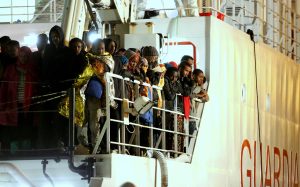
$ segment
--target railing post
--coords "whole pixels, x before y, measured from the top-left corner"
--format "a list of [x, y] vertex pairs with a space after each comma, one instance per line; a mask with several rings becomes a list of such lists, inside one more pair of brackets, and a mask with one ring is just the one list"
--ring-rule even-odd
[[[151, 127], [150, 132], [150, 147], [153, 148], [154, 147], [153, 136], [153, 130]], [[154, 91], [152, 86], [150, 87], [148, 87], [152, 90], [151, 93], [151, 97], [153, 100], [153, 91]], [[152, 127], [153, 127], [154, 121], [154, 116], [153, 117], [153, 123], [149, 125]], [[155, 111], [152, 111], [153, 115], [154, 115], [154, 112]], [[151, 110], [153, 110], [154, 109], [149, 109]]]
[[11, 14], [11, 23], [13, 23], [13, 1], [11, 0], [11, 8], [10, 6]]
[[188, 148], [189, 142], [189, 119], [186, 119], [184, 116], [184, 131], [185, 135], [184, 140], [184, 152], [186, 153]]
[[[135, 142], [136, 145], [140, 146], [140, 136], [141, 128], [137, 126], [135, 128], [136, 131]], [[134, 81], [133, 80], [134, 95], [138, 97], [139, 93], [139, 83], [138, 83]], [[136, 155], [139, 156], [140, 156], [140, 148], [136, 148]], [[140, 119], [139, 121], [140, 114], [138, 114], [138, 116], [136, 118], [136, 123], [139, 124], [140, 124]], [[135, 97], [134, 99], [136, 99]], [[134, 103], [134, 100], [133, 101]]]
[[[162, 149], [166, 149], [166, 133], [164, 130], [162, 133]], [[166, 117], [165, 110], [163, 110], [162, 113], [162, 129], [165, 130], [166, 128], [166, 123], [165, 119]], [[165, 99], [163, 99], [163, 109], [165, 109]]]
[[[174, 149], [177, 153], [178, 149], [178, 141], [177, 128], [178, 124], [177, 126], [177, 113], [175, 113], [174, 118], [174, 133], [175, 131], [174, 138]], [[178, 96], [176, 93], [175, 102], [175, 112], [177, 112], [178, 102], [177, 96]], [[176, 153], [175, 156], [176, 157], [179, 155]]]
[[110, 120], [110, 109], [111, 99], [110, 95], [111, 91], [110, 89], [111, 83], [110, 85], [111, 81], [111, 78], [109, 73], [107, 73], [105, 74], [106, 84], [106, 106], [105, 104], [106, 111], [106, 121], [108, 124], [106, 131], [106, 148], [107, 153], [110, 153], [111, 149], [110, 148], [110, 123], [111, 125]]
[[75, 108], [75, 88], [73, 87], [69, 89], [69, 134], [68, 140], [69, 151], [73, 151], [74, 149], [74, 128], [75, 122], [74, 124]]
[[54, 0], [53, 3], [53, 14], [54, 22], [58, 21], [57, 20], [56, 11], [56, 0]]
[[[122, 107], [121, 116], [122, 114], [121, 118], [123, 122], [123, 125], [121, 127], [121, 143], [125, 143], [126, 138], [125, 133], [126, 133], [124, 121], [124, 109], [122, 106], [121, 109]], [[122, 97], [124, 100], [125, 96], [125, 82], [123, 78], [122, 80]], [[122, 153], [125, 154], [125, 145], [122, 145]]]

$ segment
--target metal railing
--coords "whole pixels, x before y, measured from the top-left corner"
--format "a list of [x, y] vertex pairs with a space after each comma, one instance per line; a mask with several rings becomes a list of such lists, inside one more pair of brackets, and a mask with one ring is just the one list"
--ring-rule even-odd
[[[139, 122], [139, 116], [136, 117], [136, 120], [130, 120], [126, 122], [124, 115], [126, 112], [123, 106], [118, 106], [122, 108], [122, 115], [121, 119], [115, 119], [111, 118], [110, 109], [110, 104], [111, 100], [119, 101], [123, 102], [127, 100], [129, 104], [133, 104], [134, 102], [126, 99], [125, 95], [125, 86], [126, 82], [129, 83], [147, 87], [149, 89], [155, 89], [162, 92], [162, 88], [156, 86], [152, 86], [146, 83], [141, 83], [138, 81], [133, 81], [127, 78], [117, 75], [109, 73], [106, 73], [106, 109], [106, 121], [98, 135], [97, 141], [92, 154], [96, 154], [99, 147], [102, 141], [106, 142], [105, 151], [107, 153], [112, 153], [111, 145], [116, 145], [118, 148], [118, 153], [127, 154], [129, 149], [133, 155], [142, 156], [148, 150], [155, 150], [163, 152], [168, 155], [172, 154], [175, 158], [181, 154], [185, 154], [192, 156], [194, 145], [194, 141], [190, 141], [196, 139], [196, 133], [192, 134], [189, 133], [189, 120], [184, 119], [184, 114], [180, 111], [177, 110], [178, 103], [178, 99], [182, 95], [176, 95], [174, 110], [169, 110], [165, 108], [164, 103], [162, 108], [152, 106], [152, 111], [161, 112], [161, 122], [159, 119], [160, 126], [153, 124], [148, 124], [146, 125]], [[119, 79], [122, 83], [122, 88], [119, 90], [122, 94], [122, 98], [118, 98], [110, 95], [111, 91], [110, 85], [108, 83], [112, 81], [112, 78]], [[112, 141], [110, 135], [111, 125], [111, 121], [119, 124], [117, 141]], [[149, 139], [148, 146], [140, 144], [140, 131], [143, 129], [148, 129], [149, 133], [147, 139]], [[174, 116], [173, 121], [173, 129], [166, 129], [166, 113], [169, 113]], [[199, 127], [202, 110], [195, 116], [189, 116], [190, 118], [195, 120], [197, 130]], [[183, 121], [182, 127], [185, 129], [182, 131], [177, 130], [178, 126], [177, 116], [182, 116]], [[173, 148], [170, 150], [170, 143], [166, 139], [166, 133], [169, 133], [173, 139]], [[182, 150], [178, 150], [178, 136], [184, 137], [182, 139]], [[132, 126], [134, 132], [128, 133], [128, 126]], [[199, 107], [204, 104], [199, 99], [195, 99], [196, 102], [200, 102]], [[165, 145], [169, 143], [169, 148]]]
[[[245, 32], [249, 29], [254, 30], [255, 40], [257, 41], [261, 41], [274, 48], [285, 55], [293, 59], [300, 64], [300, 16], [296, 11], [297, 6], [292, 6], [292, 1], [275, 1], [271, 0], [261, 1], [257, 0], [251, 1], [226, 0], [208, 1], [204, 0], [201, 6], [190, 7], [181, 5], [175, 8], [167, 8], [151, 9], [151, 11], [157, 11], [161, 12], [173, 10], [178, 12], [178, 16], [189, 16], [189, 14], [181, 13], [187, 11], [194, 10], [200, 15], [211, 15], [219, 18], [220, 19], [236, 28]], [[147, 11], [147, 9], [137, 9], [137, 12], [142, 11]], [[205, 13], [207, 14], [200, 14]]]
[[33, 23], [38, 22], [40, 23], [57, 22], [62, 18], [63, 12], [63, 6], [62, 4], [60, 8], [58, 4], [56, 0], [51, 0], [44, 3], [46, 4], [43, 5], [29, 5], [27, 0], [27, 5], [14, 5], [12, 1], [11, 1], [10, 5], [8, 5], [0, 6], [0, 22], [5, 23]]

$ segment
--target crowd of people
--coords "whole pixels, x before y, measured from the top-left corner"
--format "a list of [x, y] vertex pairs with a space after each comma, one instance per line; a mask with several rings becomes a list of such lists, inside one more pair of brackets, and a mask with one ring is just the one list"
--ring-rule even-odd
[[[184, 116], [178, 115], [177, 124], [178, 132], [183, 132], [183, 118], [189, 116], [192, 104], [192, 98], [197, 98], [204, 102], [210, 100], [203, 86], [205, 79], [203, 71], [199, 69], [193, 69], [194, 59], [190, 56], [184, 55], [179, 63], [171, 62], [159, 65], [159, 54], [156, 48], [152, 46], [145, 46], [140, 49], [134, 48], [125, 49], [118, 47], [116, 42], [108, 38], [95, 40], [93, 43], [85, 42], [78, 38], [73, 38], [66, 47], [64, 43], [64, 34], [62, 28], [56, 25], [49, 31], [49, 37], [45, 34], [38, 35], [37, 51], [33, 52], [26, 46], [21, 47], [18, 41], [12, 40], [7, 35], [0, 38], [1, 49], [0, 56], [0, 135], [1, 149], [14, 151], [21, 150], [63, 147], [67, 145], [68, 140], [69, 96], [66, 91], [75, 86], [75, 120], [77, 135], [77, 143], [90, 149], [95, 146], [98, 134], [106, 119], [106, 93], [116, 98], [125, 98], [132, 101], [141, 96], [150, 98], [156, 107], [184, 112]], [[150, 110], [138, 117], [139, 123], [160, 128], [162, 120], [166, 120], [166, 129], [174, 131], [174, 115], [166, 112], [166, 119], [162, 119], [160, 110]], [[162, 90], [153, 89], [149, 87], [135, 84], [131, 81], [126, 81], [124, 89], [121, 79], [112, 79], [106, 82], [104, 74], [108, 72], [162, 88]], [[122, 114], [122, 102], [110, 98], [110, 118], [120, 120], [124, 114]], [[118, 133], [119, 123], [111, 122], [110, 131], [111, 141], [118, 141]], [[141, 128], [141, 145], [149, 147], [149, 131]], [[167, 149], [174, 149], [173, 135], [167, 133]], [[178, 151], [183, 151], [183, 136], [179, 136]], [[177, 103], [177, 108], [175, 108], [175, 100], [177, 94], [181, 95]], [[190, 134], [197, 128], [191, 123], [190, 128]], [[154, 140], [156, 143], [159, 133], [154, 132]], [[129, 115], [129, 121], [135, 121], [136, 117]], [[106, 89], [108, 84], [110, 88], [110, 93]], [[101, 144], [102, 150], [105, 145]]]

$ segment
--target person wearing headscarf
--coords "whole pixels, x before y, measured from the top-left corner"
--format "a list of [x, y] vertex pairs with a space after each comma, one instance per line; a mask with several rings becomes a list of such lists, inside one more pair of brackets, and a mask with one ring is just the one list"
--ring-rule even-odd
[[92, 76], [88, 83], [87, 87], [84, 93], [86, 98], [85, 113], [85, 119], [89, 128], [91, 132], [91, 142], [93, 149], [96, 144], [96, 139], [99, 133], [100, 129], [100, 125], [103, 125], [103, 123], [99, 124], [100, 117], [99, 114], [101, 110], [105, 110], [105, 106], [106, 102], [105, 93], [108, 90], [104, 89], [106, 84], [104, 76], [105, 72], [109, 69], [106, 64], [103, 60], [103, 58], [99, 58], [96, 56], [91, 56], [90, 55], [89, 60], [94, 71], [94, 76]]
[[[143, 58], [141, 58], [141, 60], [139, 64], [138, 63], [137, 72], [136, 70], [137, 75], [141, 81], [146, 83], [150, 85], [150, 81], [148, 77], [147, 76], [148, 67], [148, 63], [147, 59]], [[153, 123], [153, 109], [150, 109], [150, 110], [139, 116], [140, 122], [141, 123], [144, 125], [151, 126]], [[153, 90], [152, 87], [148, 87], [146, 86], [140, 85], [139, 90], [139, 96], [143, 96], [147, 97], [151, 100], [153, 100], [152, 97], [153, 93], [152, 95]], [[148, 137], [149, 133], [149, 129], [142, 128], [140, 131], [141, 131], [141, 145], [146, 146], [150, 146]]]
[[142, 57], [139, 64], [138, 64], [136, 72], [137, 72], [138, 75], [139, 73], [140, 79], [141, 80], [144, 82], [150, 83], [150, 81], [148, 77], [147, 76], [147, 75], [149, 64], [147, 60], [147, 59]]
[[106, 104], [107, 84], [112, 84], [106, 81], [104, 76], [106, 72], [110, 72], [113, 71], [113, 60], [110, 54], [102, 55], [97, 55], [87, 54], [88, 58], [93, 70], [94, 74], [89, 81], [86, 88], [84, 92], [86, 100], [85, 103], [85, 120], [90, 128], [91, 134], [91, 143], [93, 147], [95, 146], [97, 137], [99, 135], [100, 125], [104, 124], [103, 118], [105, 115]]
[[[135, 80], [140, 80], [139, 76], [136, 76], [138, 65], [140, 62], [140, 56], [136, 53], [128, 49], [125, 53], [125, 57], [128, 59], [128, 63], [126, 67], [126, 69], [124, 69], [122, 76], [127, 77], [132, 81]], [[135, 101], [134, 100], [138, 95], [138, 85], [135, 85], [133, 82], [125, 81], [125, 98], [127, 98], [131, 101]]]
[[134, 72], [138, 66], [138, 65], [140, 61], [140, 55], [137, 53], [131, 50], [127, 50], [125, 53], [125, 57], [128, 59], [128, 63], [127, 70], [128, 71], [132, 73], [134, 73]]

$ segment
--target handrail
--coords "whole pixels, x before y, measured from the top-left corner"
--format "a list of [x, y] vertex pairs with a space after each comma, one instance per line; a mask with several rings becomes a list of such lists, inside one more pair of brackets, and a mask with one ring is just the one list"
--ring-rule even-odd
[[[124, 119], [115, 119], [111, 118], [110, 113], [110, 103], [112, 99], [118, 101], [123, 101], [124, 99], [113, 96], [110, 93], [110, 85], [106, 83], [106, 112], [107, 114], [105, 123], [102, 128], [102, 130], [98, 133], [96, 146], [94, 147], [93, 154], [96, 154], [99, 146], [106, 134], [106, 139], [107, 143], [106, 152], [109, 153], [111, 152], [110, 147], [111, 144], [119, 146], [119, 152], [122, 149], [121, 153], [125, 153], [126, 147], [130, 148], [141, 149], [150, 150], [148, 149], [160, 151], [167, 153], [173, 153], [175, 157], [182, 154], [188, 154], [189, 141], [196, 138], [196, 136], [188, 132], [188, 127], [184, 124], [185, 131], [177, 131], [177, 119], [178, 118], [174, 117], [174, 129], [166, 129], [164, 123], [161, 127], [150, 125], [145, 125], [135, 121], [124, 122]], [[110, 128], [111, 122], [122, 124], [120, 128], [124, 128], [121, 133], [121, 136], [124, 137], [126, 131], [125, 129], [127, 125], [133, 126], [137, 131], [139, 133], [139, 128], [145, 129], [149, 129], [150, 137], [149, 135], [150, 141], [148, 146], [143, 146], [138, 143], [132, 143], [134, 138], [138, 138], [137, 142], [139, 143], [139, 134], [133, 133], [129, 143], [125, 142], [123, 138], [122, 141], [119, 137], [117, 142], [110, 139]], [[123, 83], [123, 85], [127, 82], [134, 84], [146, 86], [152, 89], [162, 90], [163, 89], [157, 86], [152, 86], [146, 83], [141, 83], [136, 80], [131, 80], [127, 78], [124, 78], [121, 76], [110, 73], [106, 73], [105, 77], [106, 82], [110, 82], [112, 77], [121, 80]], [[174, 136], [174, 149], [166, 149], [165, 140], [165, 133], [173, 134], [171, 135]], [[153, 110], [161, 111], [163, 116], [165, 112], [171, 113], [176, 116], [179, 115], [183, 117], [184, 116], [183, 112], [177, 111], [176, 107], [174, 111], [163, 108], [156, 107], [152, 107], [152, 111]], [[181, 151], [177, 149], [177, 143], [178, 139], [177, 136], [183, 136], [183, 147], [185, 151]], [[191, 116], [190, 114], [190, 119], [193, 119], [197, 121], [197, 127], [201, 117]], [[157, 131], [156, 136], [161, 136], [154, 143], [154, 131]], [[181, 94], [176, 94], [176, 106], [177, 104], [177, 97], [181, 97]], [[198, 98], [193, 100], [197, 102], [202, 103]], [[126, 101], [130, 104], [133, 104], [133, 101]], [[184, 119], [184, 123], [186, 124], [189, 122]], [[119, 91], [123, 93], [122, 89], [121, 87]], [[124, 116], [124, 113], [121, 115]], [[165, 120], [164, 118], [161, 120]]]
[[[243, 4], [236, 2], [232, 0], [228, 0], [228, 2], [221, 7], [216, 8], [214, 5], [210, 6], [202, 7], [194, 7], [190, 8], [184, 7], [169, 8], [149, 9], [144, 9], [138, 8], [137, 11], [145, 11], [149, 10], [154, 11], [168, 11], [172, 10], [176, 11], [187, 10], [198, 10], [200, 13], [202, 10], [206, 10], [211, 13], [212, 12], [217, 13], [213, 15], [221, 14], [225, 17], [224, 21], [239, 29], [244, 31], [251, 26], [257, 29], [255, 36], [261, 40], [268, 45], [277, 48], [279, 51], [287, 56], [289, 56], [295, 60], [300, 64], [300, 43], [299, 39], [300, 31], [300, 15], [295, 12], [292, 8], [285, 3], [281, 2], [276, 2], [285, 8], [287, 12], [282, 15], [277, 11], [267, 6], [263, 3], [258, 1], [248, 3], [259, 3], [259, 8], [265, 10], [260, 10], [265, 12], [270, 13], [274, 20], [277, 19], [276, 23], [271, 23], [265, 18], [257, 15]], [[241, 12], [236, 16], [235, 12], [230, 16], [226, 13], [226, 7], [236, 10], [234, 7], [239, 7], [238, 11]], [[272, 38], [268, 35], [271, 30], [271, 34]], [[251, 23], [247, 23], [252, 19], [253, 19]], [[180, 17], [183, 15], [179, 14], [177, 15]], [[221, 11], [223, 8], [225, 11]], [[257, 22], [260, 25], [256, 25]], [[255, 10], [255, 6], [253, 9]]]
[[[50, 0], [38, 13], [39, 14], [43, 13], [50, 5], [54, 0]], [[30, 23], [32, 23], [37, 19], [39, 15], [34, 16], [31, 20]]]
[[[0, 18], [10, 16], [10, 21], [6, 21], [12, 23], [14, 22], [13, 17], [16, 16], [27, 16], [22, 23], [32, 23], [40, 16], [49, 16], [50, 23], [51, 22], [56, 22], [61, 18], [62, 14], [62, 12], [57, 12], [57, 6], [56, 0], [49, 0], [49, 1], [45, 3], [46, 4], [42, 6], [38, 4], [34, 5], [28, 5], [30, 4], [24, 5], [15, 5], [11, 4], [10, 6], [0, 6], [0, 10], [2, 10], [0, 14]], [[22, 13], [13, 13], [16, 11], [13, 9], [17, 9], [19, 10], [21, 8], [27, 8], [27, 12], [22, 11]], [[35, 8], [35, 12], [32, 13], [28, 11], [29, 7], [30, 9]], [[7, 11], [5, 14], [3, 10], [8, 10], [6, 9], [10, 9], [10, 12]], [[40, 7], [42, 9], [38, 11], [37, 11]], [[47, 9], [51, 9], [50, 10], [46, 12]], [[28, 17], [31, 16], [32, 16], [32, 18]]]

